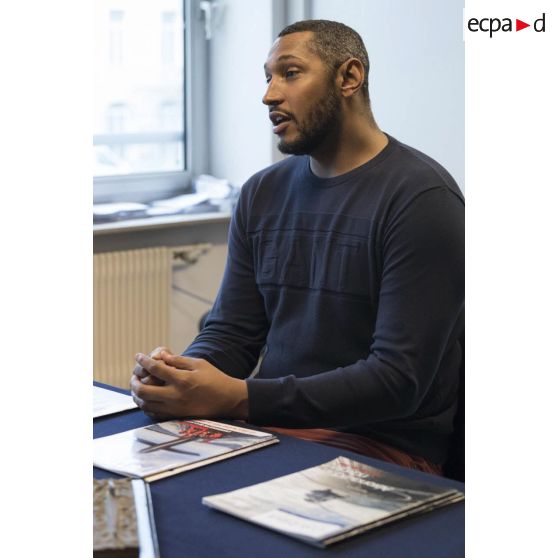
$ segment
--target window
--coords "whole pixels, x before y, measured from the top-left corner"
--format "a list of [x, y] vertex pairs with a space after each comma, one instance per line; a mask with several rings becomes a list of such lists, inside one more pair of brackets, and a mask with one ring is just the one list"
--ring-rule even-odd
[[176, 12], [163, 12], [161, 15], [161, 62], [166, 65], [175, 63], [175, 50], [176, 16]]
[[109, 15], [109, 58], [111, 63], [115, 65], [123, 63], [123, 28], [124, 12], [120, 10], [110, 10]]
[[[192, 86], [192, 81], [204, 82], [206, 45], [201, 34], [191, 27], [200, 24], [190, 13], [199, 8], [195, 0], [94, 0], [94, 105], [93, 109], [94, 129], [93, 143], [94, 155], [94, 202], [125, 200], [145, 201], [187, 189], [196, 163], [196, 152], [189, 143], [194, 128], [189, 121], [188, 107], [193, 103], [192, 96], [200, 89]], [[188, 67], [194, 59], [193, 52], [198, 54], [195, 59], [196, 69]], [[203, 110], [204, 102], [198, 109]]]
[[113, 103], [108, 107], [107, 114], [107, 131], [116, 141], [109, 146], [117, 153], [120, 158], [124, 157], [125, 144], [122, 142], [118, 142], [118, 138], [122, 138], [125, 131], [125, 126], [127, 109], [127, 105], [124, 103]]

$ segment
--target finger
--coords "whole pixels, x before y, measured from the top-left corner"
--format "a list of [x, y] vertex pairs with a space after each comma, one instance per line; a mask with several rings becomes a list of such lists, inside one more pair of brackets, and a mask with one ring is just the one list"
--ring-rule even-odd
[[143, 401], [139, 398], [132, 392], [131, 395], [134, 402], [141, 410], [143, 403]]
[[130, 381], [130, 388], [133, 393], [132, 392], [132, 396], [134, 394], [136, 389], [137, 389], [138, 384], [141, 384], [141, 379], [139, 379], [136, 375], [132, 375]]
[[142, 410], [151, 418], [155, 420], [160, 421], [183, 417], [187, 415], [181, 414], [172, 414], [168, 412], [168, 408], [166, 404], [161, 402], [145, 402]]
[[[159, 346], [149, 353], [149, 357], [156, 360], [161, 360], [161, 353], [164, 351], [170, 354], [172, 353], [167, 347], [163, 346]], [[132, 372], [137, 376], [141, 378], [147, 377], [150, 373], [144, 369], [140, 364], [136, 364]]]
[[143, 398], [139, 396], [132, 392], [132, 396], [133, 400], [138, 407], [147, 415], [151, 418], [158, 421], [165, 420], [169, 419], [174, 417], [168, 411], [166, 403], [159, 401], [150, 401]]
[[156, 401], [145, 401], [140, 398], [136, 396], [133, 396], [134, 401], [139, 408], [150, 418], [156, 421], [163, 421], [172, 419], [177, 416], [168, 412], [167, 405], [164, 403]]
[[141, 367], [145, 369], [150, 374], [166, 382], [172, 382], [175, 378], [176, 370], [169, 366], [163, 361], [154, 359], [139, 352], [136, 356], [136, 360]]
[[160, 346], [150, 352], [149, 356], [154, 359], [161, 359], [161, 354], [162, 352], [166, 352], [171, 354], [171, 352], [168, 348], [164, 346]]
[[142, 380], [138, 379], [136, 376], [132, 376], [130, 384], [132, 396], [144, 402], [150, 402], [155, 401], [159, 402], [164, 400], [166, 395], [165, 385], [151, 384], [147, 384]]
[[147, 370], [143, 369], [139, 364], [133, 371], [133, 375], [141, 380], [143, 384], [154, 385], [164, 385], [165, 383], [164, 381], [150, 374]]
[[141, 383], [145, 385], [152, 385], [161, 386], [166, 385], [164, 381], [150, 374], [148, 374], [148, 375], [142, 378], [141, 379]]
[[139, 378], [144, 378], [149, 376], [149, 374], [141, 365], [137, 364], [136, 364], [132, 372], [133, 374]]
[[164, 362], [172, 367], [184, 370], [194, 370], [198, 368], [201, 360], [196, 358], [178, 355], [173, 355], [164, 351], [161, 355]]
[[[156, 403], [167, 404], [172, 402], [176, 399], [175, 388], [174, 384], [147, 384], [142, 380], [133, 377], [131, 384], [131, 389], [135, 396], [146, 404]], [[146, 409], [145, 405], [140, 407], [144, 410]]]
[[154, 403], [152, 402], [147, 402], [140, 398], [136, 396], [133, 396], [134, 401], [138, 407], [146, 413], [148, 413], [151, 405]]

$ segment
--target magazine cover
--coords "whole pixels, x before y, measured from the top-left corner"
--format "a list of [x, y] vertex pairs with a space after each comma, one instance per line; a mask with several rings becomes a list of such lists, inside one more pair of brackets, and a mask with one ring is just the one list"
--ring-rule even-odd
[[339, 457], [332, 461], [292, 474], [223, 494], [204, 497], [202, 502], [206, 505], [321, 547], [396, 519], [415, 513], [420, 513], [463, 498], [463, 494], [455, 490], [416, 482], [343, 457]]
[[173, 420], [116, 434], [93, 440], [94, 466], [132, 477], [140, 477], [150, 481], [197, 467], [278, 442], [277, 438], [272, 434], [207, 420]]

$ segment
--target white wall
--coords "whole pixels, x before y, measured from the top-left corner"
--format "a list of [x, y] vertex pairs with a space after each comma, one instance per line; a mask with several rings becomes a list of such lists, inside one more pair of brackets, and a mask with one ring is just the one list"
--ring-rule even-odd
[[447, 168], [460, 186], [464, 190], [464, 44], [462, 38], [462, 20], [463, 0], [313, 0], [310, 16], [315, 19], [332, 19], [347, 24], [361, 34], [367, 48], [371, 64], [370, 87], [373, 111], [379, 126], [388, 133], [431, 156]]
[[210, 114], [210, 168], [213, 175], [227, 179], [239, 187], [254, 173], [270, 164], [273, 150], [271, 129], [265, 106], [261, 102], [266, 87], [263, 66], [272, 41], [272, 0], [221, 0], [216, 15], [216, 24], [210, 44], [210, 88], [209, 92]]

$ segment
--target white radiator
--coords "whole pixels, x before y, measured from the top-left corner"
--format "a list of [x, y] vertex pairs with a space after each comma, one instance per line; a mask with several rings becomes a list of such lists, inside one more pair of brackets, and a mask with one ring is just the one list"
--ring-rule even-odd
[[101, 382], [128, 389], [132, 370], [135, 364], [134, 355], [138, 352], [148, 352], [160, 345], [169, 345], [170, 331], [170, 311], [173, 249], [165, 247], [94, 254], [94, 379]]

